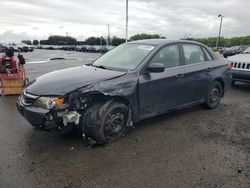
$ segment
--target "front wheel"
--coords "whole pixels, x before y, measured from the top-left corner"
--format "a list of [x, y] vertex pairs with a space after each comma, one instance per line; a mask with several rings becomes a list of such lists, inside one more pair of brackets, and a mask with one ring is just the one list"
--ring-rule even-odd
[[104, 115], [100, 131], [103, 138], [108, 141], [112, 141], [117, 139], [124, 135], [126, 131], [127, 127], [128, 117], [128, 110], [127, 106], [121, 103], [114, 103], [107, 109]]
[[87, 134], [99, 144], [110, 142], [120, 138], [121, 137], [126, 133], [128, 128], [129, 114], [129, 109], [127, 105], [123, 103], [115, 101], [109, 101], [104, 104], [100, 105], [95, 105], [87, 111], [85, 115], [83, 116], [87, 119], [85, 119], [83, 125], [86, 126], [82, 128], [87, 131]]
[[223, 94], [223, 91], [221, 83], [217, 81], [213, 81], [209, 89], [207, 98], [205, 104], [205, 105], [208, 109], [212, 109], [216, 108], [219, 104]]

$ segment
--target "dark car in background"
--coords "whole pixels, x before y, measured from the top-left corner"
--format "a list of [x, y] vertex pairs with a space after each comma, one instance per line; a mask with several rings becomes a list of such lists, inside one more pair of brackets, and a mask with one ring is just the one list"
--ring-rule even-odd
[[101, 46], [100, 51], [100, 53], [105, 53], [109, 51], [109, 49], [105, 46]]
[[82, 52], [86, 52], [87, 50], [86, 46], [81, 46], [79, 51]]
[[235, 46], [231, 47], [223, 51], [223, 55], [226, 59], [228, 56], [232, 56], [240, 53], [247, 47], [243, 46]]
[[0, 46], [0, 54], [2, 51], [2, 53], [6, 51], [4, 50], [8, 47], [1, 45]]
[[222, 54], [226, 49], [225, 47], [214, 47], [211, 49], [215, 52], [218, 52]]
[[244, 51], [239, 54], [228, 58], [232, 63], [232, 81], [233, 85], [236, 81], [244, 82], [246, 82], [250, 83], [250, 47], [247, 47]]
[[34, 47], [33, 46], [23, 45], [21, 46], [16, 46], [16, 49], [20, 52], [33, 52], [34, 51]]
[[29, 50], [28, 46], [21, 46], [23, 47], [18, 47], [19, 51], [22, 52], [29, 52]]
[[25, 89], [23, 94], [18, 98], [17, 107], [20, 113], [31, 125], [48, 130], [69, 130], [73, 127], [77, 127], [82, 131], [82, 135], [93, 143], [104, 143], [112, 141], [119, 138], [125, 134], [128, 128], [138, 121], [174, 110], [180, 109], [203, 103], [207, 108], [212, 109], [218, 106], [231, 79], [231, 64], [226, 60], [215, 55], [209, 48], [202, 44], [189, 41], [170, 41], [162, 39], [154, 39], [130, 42], [123, 44], [108, 52], [90, 64], [49, 73], [37, 78]]
[[86, 49], [86, 51], [90, 53], [94, 53], [97, 52], [96, 48], [93, 46], [87, 46]]

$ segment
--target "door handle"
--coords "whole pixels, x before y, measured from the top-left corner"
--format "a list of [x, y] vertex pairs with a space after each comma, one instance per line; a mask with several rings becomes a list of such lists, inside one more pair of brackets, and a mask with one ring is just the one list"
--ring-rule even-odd
[[179, 78], [183, 78], [184, 76], [184, 74], [179, 74], [175, 77]]
[[213, 70], [212, 68], [207, 68], [206, 71], [209, 72]]

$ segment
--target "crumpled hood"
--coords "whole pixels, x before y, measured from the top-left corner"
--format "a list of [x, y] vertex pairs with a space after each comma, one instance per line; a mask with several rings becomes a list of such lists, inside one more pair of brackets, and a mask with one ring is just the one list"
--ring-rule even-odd
[[228, 58], [228, 60], [238, 62], [250, 62], [250, 54], [237, 54], [239, 55], [235, 55]]
[[102, 69], [91, 66], [87, 66], [83, 65], [84, 66], [80, 66], [61, 70], [52, 72], [44, 75], [37, 78], [35, 82], [26, 88], [26, 92], [29, 93], [40, 96], [60, 96], [79, 88], [81, 88], [88, 85], [97, 83], [101, 81], [107, 80], [122, 76], [126, 74], [125, 72], [114, 71]]

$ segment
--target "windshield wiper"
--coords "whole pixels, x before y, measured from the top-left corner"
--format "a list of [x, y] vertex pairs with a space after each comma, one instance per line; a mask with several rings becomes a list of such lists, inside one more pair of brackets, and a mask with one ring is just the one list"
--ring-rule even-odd
[[103, 69], [107, 69], [107, 68], [101, 65], [94, 65], [92, 64], [93, 67], [95, 67]]

